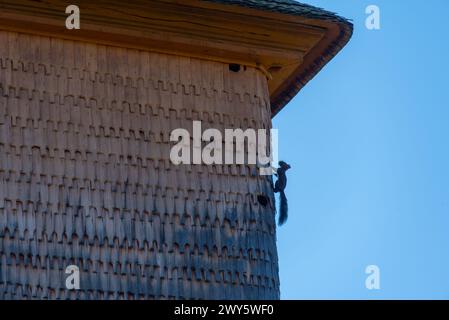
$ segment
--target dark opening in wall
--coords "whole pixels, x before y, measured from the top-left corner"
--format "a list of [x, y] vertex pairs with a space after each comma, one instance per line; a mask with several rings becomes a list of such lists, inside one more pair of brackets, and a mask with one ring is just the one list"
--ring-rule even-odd
[[259, 203], [260, 204], [264, 207], [266, 207], [268, 204], [269, 200], [267, 196], [263, 195], [259, 195], [258, 194], [257, 199]]
[[239, 72], [241, 68], [242, 67], [238, 64], [229, 64], [229, 70], [233, 72]]

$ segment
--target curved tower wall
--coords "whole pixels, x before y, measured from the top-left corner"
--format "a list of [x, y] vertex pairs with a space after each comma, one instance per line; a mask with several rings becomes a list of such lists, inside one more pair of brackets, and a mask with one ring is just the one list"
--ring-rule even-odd
[[[232, 73], [228, 64], [77, 41], [0, 31], [0, 299], [24, 299], [28, 298], [73, 299], [278, 299], [279, 285], [272, 190], [268, 178], [259, 175], [254, 167], [233, 165], [212, 166], [200, 165], [175, 165], [170, 162], [170, 131], [176, 128], [192, 129], [192, 120], [201, 120], [203, 129], [248, 128], [271, 128], [271, 115], [267, 82], [263, 73], [251, 67]], [[80, 269], [80, 290], [67, 290], [65, 269], [71, 264]], [[262, 194], [271, 199], [265, 208], [257, 202], [257, 196]]]

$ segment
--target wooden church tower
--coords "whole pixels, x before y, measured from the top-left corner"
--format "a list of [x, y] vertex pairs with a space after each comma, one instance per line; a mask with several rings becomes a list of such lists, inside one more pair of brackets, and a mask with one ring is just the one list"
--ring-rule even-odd
[[[271, 128], [271, 118], [349, 41], [353, 26], [346, 20], [326, 11], [290, 0], [195, 0], [75, 1], [80, 10], [80, 29], [66, 29], [68, 1], [1, 0], [0, 5], [0, 299], [278, 299], [280, 294], [273, 190], [267, 178], [259, 175], [251, 165], [174, 165], [170, 160], [170, 131], [176, 128], [191, 129], [193, 120], [200, 120], [205, 128]], [[68, 288], [66, 269], [70, 264], [79, 268], [80, 289]], [[261, 204], [257, 196], [267, 197], [267, 203]]]

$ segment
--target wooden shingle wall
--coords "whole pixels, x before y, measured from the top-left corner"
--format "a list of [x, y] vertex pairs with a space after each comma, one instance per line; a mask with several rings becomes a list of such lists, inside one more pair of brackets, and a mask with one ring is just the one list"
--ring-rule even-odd
[[[192, 120], [201, 120], [204, 128], [271, 128], [271, 116], [266, 79], [262, 73], [251, 67], [234, 74], [226, 64], [88, 43], [0, 31], [0, 299], [242, 299], [279, 299], [279, 286], [273, 196], [268, 178], [258, 175], [255, 167], [231, 165], [215, 166], [187, 165], [174, 166], [169, 159], [170, 150], [169, 133], [176, 128], [192, 129]], [[80, 267], [81, 290], [66, 290], [64, 269], [70, 264]], [[267, 207], [261, 206], [256, 199], [259, 194], [267, 195], [271, 201]]]

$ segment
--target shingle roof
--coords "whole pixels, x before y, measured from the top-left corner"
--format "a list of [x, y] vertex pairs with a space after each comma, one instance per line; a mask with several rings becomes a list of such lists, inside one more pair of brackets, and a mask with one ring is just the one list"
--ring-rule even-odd
[[278, 13], [288, 15], [298, 16], [310, 19], [319, 20], [323, 20], [338, 25], [340, 30], [338, 35], [333, 37], [331, 43], [315, 57], [313, 61], [308, 63], [297, 75], [295, 79], [290, 83], [288, 88], [281, 94], [275, 97], [271, 97], [272, 116], [276, 115], [327, 63], [343, 48], [352, 36], [353, 29], [353, 25], [349, 20], [329, 11], [293, 0], [203, 0], [201, 1], [212, 2], [227, 5], [235, 5], [247, 8]]
[[326, 19], [338, 21], [348, 21], [347, 19], [343, 18], [332, 12], [316, 7], [306, 4], [298, 2], [294, 0], [202, 0], [205, 1], [213, 2], [232, 5], [236, 5], [249, 8], [268, 11], [301, 16], [309, 18], [322, 19]]

